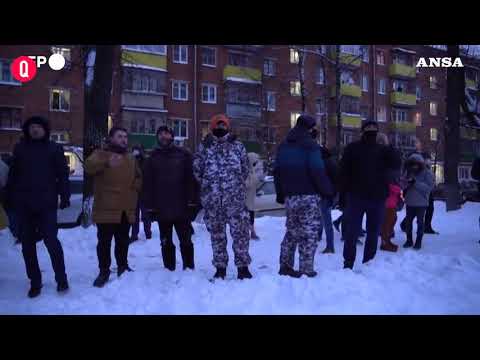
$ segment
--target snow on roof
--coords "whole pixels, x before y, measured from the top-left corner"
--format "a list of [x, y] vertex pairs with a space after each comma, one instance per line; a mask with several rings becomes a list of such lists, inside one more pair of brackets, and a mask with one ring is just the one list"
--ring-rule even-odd
[[163, 72], [167, 72], [167, 70], [165, 69], [145, 65], [125, 63], [126, 64], [122, 64], [122, 66], [127, 67], [131, 67], [136, 68], [149, 70]]
[[392, 50], [397, 51], [403, 52], [411, 54], [416, 54], [416, 52], [412, 50], [404, 49], [406, 48], [394, 47], [396, 48], [392, 48]]
[[226, 77], [226, 81], [240, 82], [244, 83], [255, 84], [261, 84], [261, 81], [257, 81], [243, 78], [235, 77]]

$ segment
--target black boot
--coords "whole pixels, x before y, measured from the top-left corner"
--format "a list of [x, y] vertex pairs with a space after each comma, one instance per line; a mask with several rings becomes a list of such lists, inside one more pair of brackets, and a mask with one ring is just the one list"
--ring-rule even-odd
[[298, 271], [297, 271], [290, 267], [285, 265], [280, 266], [279, 275], [285, 276], [289, 276], [295, 278], [300, 278], [302, 274]]
[[125, 266], [119, 266], [117, 270], [117, 276], [120, 277], [125, 271], [132, 272], [134, 271], [127, 265]]
[[407, 239], [407, 242], [402, 246], [405, 248], [409, 248], [413, 246], [413, 242], [412, 239]]
[[245, 267], [238, 267], [238, 279], [242, 280], [245, 279], [251, 279], [252, 277], [252, 275], [249, 270], [247, 266], [243, 266]]
[[168, 244], [162, 245], [162, 256], [164, 265], [168, 270], [173, 271], [176, 269], [176, 250], [175, 245], [166, 243]]
[[308, 277], [312, 278], [317, 276], [319, 274], [315, 271], [310, 271], [308, 272], [303, 272], [302, 274], [306, 275]]
[[420, 250], [422, 245], [422, 238], [417, 238], [415, 244], [413, 248], [416, 250]]
[[226, 268], [221, 268], [217, 267], [216, 273], [214, 274], [214, 278], [216, 278], [225, 279], [226, 275]]
[[30, 298], [34, 298], [40, 295], [42, 287], [42, 284], [38, 285], [32, 285], [28, 293], [28, 297]]
[[94, 287], [98, 287], [100, 288], [102, 287], [108, 282], [110, 274], [110, 270], [106, 270], [104, 271], [100, 271], [99, 275], [98, 275], [93, 284]]
[[183, 263], [183, 270], [189, 269], [193, 270], [194, 268], [194, 250], [193, 245], [190, 241], [190, 243], [186, 245], [180, 245], [181, 254]]
[[65, 292], [69, 289], [69, 285], [67, 280], [60, 282], [57, 285], [57, 292]]

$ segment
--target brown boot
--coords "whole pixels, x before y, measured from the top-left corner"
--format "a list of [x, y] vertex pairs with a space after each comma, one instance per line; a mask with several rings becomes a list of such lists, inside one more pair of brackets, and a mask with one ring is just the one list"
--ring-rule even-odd
[[398, 250], [398, 246], [394, 244], [390, 241], [382, 241], [382, 243], [380, 249], [384, 251], [396, 252]]

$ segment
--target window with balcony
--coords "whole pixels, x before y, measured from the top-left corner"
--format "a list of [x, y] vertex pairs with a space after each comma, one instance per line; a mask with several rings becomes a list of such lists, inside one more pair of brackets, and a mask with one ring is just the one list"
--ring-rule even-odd
[[392, 109], [392, 121], [397, 122], [407, 122], [408, 120], [408, 114], [406, 110], [398, 109]]
[[134, 70], [125, 69], [123, 73], [123, 90], [128, 91], [141, 93], [160, 94], [166, 93], [165, 92], [166, 75], [163, 73], [151, 71], [151, 72], [146, 70], [140, 71], [136, 69]]
[[265, 59], [264, 62], [264, 75], [267, 76], [274, 76], [275, 74], [275, 61], [272, 59]]
[[367, 92], [368, 92], [368, 76], [366, 75], [362, 75], [362, 91]]
[[188, 121], [183, 119], [173, 119], [173, 126], [174, 138], [183, 140], [188, 138]]
[[250, 67], [251, 67], [251, 58], [245, 54], [232, 52], [228, 52], [228, 64], [233, 66]]
[[429, 78], [430, 88], [433, 89], [437, 89], [438, 87], [437, 77], [435, 76], [430, 76]]
[[8, 59], [0, 59], [0, 84], [17, 85], [21, 85], [21, 83], [14, 79], [12, 76], [10, 68], [12, 60]]
[[188, 99], [188, 82], [184, 81], [181, 81], [175, 80], [173, 81], [172, 82], [172, 98], [175, 100], [187, 101]]
[[395, 92], [399, 92], [406, 93], [408, 84], [406, 81], [398, 80], [394, 80], [392, 83], [392, 90]]
[[377, 50], [376, 57], [376, 61], [377, 65], [385, 65], [385, 54], [383, 50]]
[[248, 104], [261, 105], [261, 99], [262, 95], [259, 87], [246, 84], [234, 84], [236, 85], [231, 85], [226, 88], [226, 103]]
[[392, 62], [395, 64], [399, 64], [409, 66], [411, 65], [410, 56], [406, 54], [402, 53], [396, 53], [393, 55]]
[[291, 112], [290, 116], [290, 120], [291, 128], [295, 127], [295, 126], [297, 122], [298, 117], [302, 116], [300, 112]]
[[51, 89], [50, 90], [50, 111], [69, 112], [70, 110], [70, 90], [67, 89], [53, 88]]
[[267, 91], [266, 90], [265, 95], [266, 111], [272, 112], [276, 110], [276, 103], [275, 92], [271, 91]]
[[216, 104], [217, 102], [217, 86], [213, 84], [202, 84], [202, 101], [203, 103]]
[[416, 112], [414, 116], [414, 121], [417, 127], [418, 126], [422, 126], [422, 119], [421, 112]]
[[216, 67], [216, 50], [215, 48], [207, 47], [202, 47], [201, 54], [202, 60], [202, 64], [203, 66], [212, 67]]
[[386, 80], [384, 78], [380, 78], [379, 81], [378, 94], [385, 95], [386, 91]]
[[438, 104], [439, 103], [431, 101], [433, 102], [430, 102], [430, 115], [435, 116], [437, 116], [438, 112]]
[[188, 45], [173, 45], [173, 62], [175, 63], [184, 64], [188, 64]]
[[385, 122], [386, 120], [386, 107], [384, 106], [381, 106], [377, 107], [377, 121], [380, 122]]
[[352, 71], [344, 70], [341, 73], [341, 83], [343, 84], [350, 85], [354, 85], [353, 73]]
[[300, 81], [290, 81], [290, 94], [293, 96], [300, 96], [301, 94], [301, 85]]
[[435, 128], [431, 128], [430, 131], [430, 140], [433, 141], [438, 141], [438, 130]]
[[320, 85], [324, 85], [325, 81], [325, 75], [324, 71], [323, 66], [319, 66], [317, 69], [316, 75], [317, 75], [316, 83]]
[[342, 99], [340, 106], [343, 113], [355, 114], [359, 114], [360, 112], [360, 99], [355, 97], [349, 96], [343, 96]]
[[342, 45], [340, 46], [340, 50], [343, 54], [344, 53], [356, 56], [362, 56], [362, 47], [359, 45]]
[[152, 53], [160, 55], [166, 55], [167, 51], [167, 46], [165, 45], [123, 45], [123, 48], [127, 50], [132, 50], [142, 52]]
[[21, 118], [21, 108], [5, 107], [0, 107], [0, 129], [8, 129], [21, 130], [22, 121]]
[[291, 48], [290, 49], [290, 63], [294, 64], [298, 64], [299, 62], [299, 54], [298, 50]]
[[421, 100], [421, 88], [420, 86], [416, 86], [416, 99], [417, 101]]

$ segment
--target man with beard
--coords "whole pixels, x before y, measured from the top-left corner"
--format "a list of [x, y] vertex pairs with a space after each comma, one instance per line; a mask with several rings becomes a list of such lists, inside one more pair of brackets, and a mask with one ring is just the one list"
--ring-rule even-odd
[[344, 151], [340, 166], [340, 186], [346, 197], [345, 221], [348, 225], [345, 230], [344, 254], [344, 268], [353, 269], [356, 255], [356, 241], [360, 233], [364, 214], [366, 214], [366, 239], [364, 249], [363, 264], [375, 258], [378, 243], [378, 239], [383, 219], [385, 204], [388, 194], [388, 186], [391, 174], [395, 169], [396, 162], [391, 151], [385, 146], [377, 143], [378, 124], [374, 121], [366, 121], [362, 127], [362, 136], [360, 140], [349, 144]]
[[189, 207], [195, 206], [194, 199], [194, 179], [192, 165], [193, 160], [190, 152], [173, 144], [174, 134], [172, 130], [166, 126], [160, 126], [157, 131], [158, 146], [146, 161], [144, 167], [144, 180], [143, 193], [144, 205], [149, 214], [149, 218], [158, 222], [159, 226], [163, 262], [165, 267], [171, 271], [176, 269], [176, 250], [172, 237], [174, 226], [180, 243], [180, 251], [183, 263], [183, 269], [194, 269], [194, 248], [191, 240], [190, 215]]
[[27, 120], [23, 126], [24, 138], [15, 147], [9, 173], [6, 194], [18, 220], [18, 234], [22, 247], [22, 251], [28, 276], [31, 282], [31, 286], [28, 296], [32, 298], [40, 295], [42, 286], [42, 278], [37, 256], [36, 243], [39, 238], [43, 239], [51, 259], [57, 285], [57, 292], [65, 292], [69, 287], [65, 271], [64, 256], [62, 246], [58, 239], [57, 214], [58, 200], [60, 196], [60, 209], [64, 209], [70, 206], [69, 171], [62, 146], [50, 141], [50, 129], [48, 120], [41, 117], [36, 116]]
[[85, 162], [85, 172], [94, 177], [94, 191], [93, 220], [97, 225], [97, 235], [98, 239], [97, 250], [100, 272], [93, 285], [97, 287], [103, 287], [109, 279], [110, 274], [111, 256], [110, 257], [112, 237], [115, 237], [115, 255], [117, 266], [117, 274], [119, 278], [126, 271], [132, 271], [128, 264], [129, 230], [135, 219], [138, 197], [142, 182], [142, 174], [137, 162], [133, 155], [127, 152], [128, 146], [128, 134], [124, 128], [114, 127], [110, 130], [106, 149], [96, 149]]

